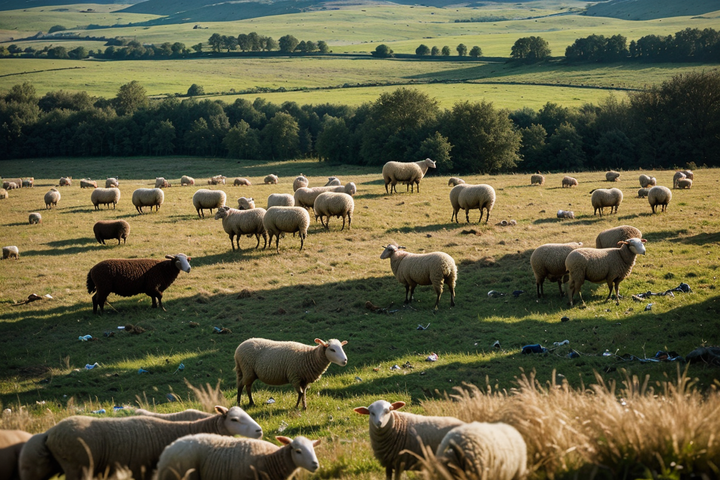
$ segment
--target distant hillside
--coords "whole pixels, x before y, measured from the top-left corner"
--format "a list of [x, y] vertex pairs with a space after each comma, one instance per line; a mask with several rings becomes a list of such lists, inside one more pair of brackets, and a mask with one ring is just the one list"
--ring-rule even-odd
[[0, 11], [14, 10], [18, 10], [41, 7], [61, 7], [65, 5], [75, 5], [84, 3], [103, 4], [133, 4], [144, 0], [59, 0], [0, 0]]
[[609, 17], [628, 20], [648, 20], [671, 17], [700, 15], [720, 10], [720, 2], [716, 0], [611, 0], [587, 7], [586, 16]]

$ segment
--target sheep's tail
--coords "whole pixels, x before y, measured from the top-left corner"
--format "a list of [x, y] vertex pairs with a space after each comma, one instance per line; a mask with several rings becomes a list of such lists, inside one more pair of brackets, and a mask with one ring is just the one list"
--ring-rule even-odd
[[93, 280], [92, 279], [90, 271], [87, 276], [86, 284], [87, 286], [88, 293], [91, 294], [96, 291], [96, 287]]

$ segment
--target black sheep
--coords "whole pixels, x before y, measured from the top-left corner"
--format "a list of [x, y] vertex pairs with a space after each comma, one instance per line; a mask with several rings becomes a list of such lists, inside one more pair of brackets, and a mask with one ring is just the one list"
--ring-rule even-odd
[[122, 238], [124, 244], [130, 232], [130, 226], [125, 220], [111, 220], [109, 221], [99, 221], [95, 223], [93, 230], [96, 240], [100, 243], [104, 245], [106, 239], [118, 239], [118, 246]]
[[163, 291], [171, 285], [178, 275], [180, 270], [190, 273], [189, 257], [183, 254], [165, 255], [167, 260], [145, 259], [113, 259], [102, 261], [91, 268], [87, 277], [87, 289], [90, 294], [97, 291], [92, 297], [93, 305], [93, 313], [97, 313], [98, 305], [102, 314], [108, 295], [112, 293], [127, 297], [145, 293], [152, 298], [152, 308], [159, 306], [165, 312], [162, 302]]

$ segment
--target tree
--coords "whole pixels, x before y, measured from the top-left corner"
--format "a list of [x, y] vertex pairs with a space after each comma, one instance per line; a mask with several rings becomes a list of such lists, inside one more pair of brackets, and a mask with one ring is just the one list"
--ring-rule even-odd
[[263, 151], [270, 159], [289, 159], [293, 158], [298, 154], [299, 148], [299, 127], [297, 121], [290, 115], [284, 112], [277, 112], [271, 119], [261, 132]]
[[318, 46], [317, 45], [314, 41], [309, 40], [307, 41], [306, 42], [306, 47], [305, 51], [308, 52], [314, 52], [318, 50]]
[[238, 47], [238, 41], [236, 37], [234, 36], [222, 36], [222, 47], [226, 49], [228, 53], [232, 50], [236, 50]]
[[514, 44], [511, 50], [511, 55], [514, 59], [530, 61], [532, 62], [542, 60], [550, 56], [549, 43], [540, 37], [532, 36], [519, 38]]
[[326, 114], [323, 118], [321, 131], [318, 135], [316, 143], [316, 150], [320, 160], [337, 163], [346, 163], [350, 153], [349, 148], [349, 141], [351, 133], [344, 119], [330, 116]]
[[185, 134], [183, 139], [188, 152], [198, 155], [209, 155], [211, 151], [212, 133], [205, 118], [201, 117], [193, 122], [191, 127]]
[[266, 37], [265, 46], [265, 51], [270, 51], [279, 49], [279, 46], [278, 41], [275, 40], [271, 37]]
[[453, 147], [449, 142], [447, 138], [436, 131], [421, 142], [418, 152], [418, 158], [432, 158], [436, 163], [436, 168], [438, 173], [446, 173], [452, 171], [453, 165], [450, 153]]
[[635, 164], [634, 144], [626, 134], [625, 132], [615, 129], [603, 133], [598, 140], [597, 151], [598, 152], [595, 158], [596, 165], [605, 168], [623, 168], [627, 166]]
[[570, 119], [570, 112], [567, 107], [563, 107], [558, 104], [550, 102], [547, 102], [538, 112], [536, 119], [536, 122], [542, 125], [550, 136], [554, 134], [557, 128], [563, 123], [568, 123]]
[[248, 34], [247, 39], [250, 51], [259, 51], [262, 49], [261, 44], [261, 36], [256, 32], [252, 32]]
[[174, 42], [171, 47], [172, 53], [173, 55], [178, 56], [184, 53], [186, 53], [187, 50], [185, 44], [180, 42]]
[[467, 48], [464, 44], [460, 43], [456, 48], [457, 51], [459, 56], [466, 56], [467, 54]]
[[545, 163], [546, 155], [546, 142], [547, 134], [542, 125], [532, 124], [528, 127], [520, 130], [522, 136], [521, 147], [519, 152], [523, 159], [523, 169], [527, 171], [535, 171], [547, 168]]
[[290, 53], [295, 50], [299, 43], [298, 39], [291, 35], [286, 35], [279, 38], [278, 43], [280, 51], [286, 53]]
[[147, 106], [148, 102], [146, 91], [146, 89], [138, 82], [134, 80], [121, 86], [113, 102], [116, 110], [119, 115], [129, 115], [141, 108]]
[[426, 45], [422, 44], [415, 50], [415, 54], [418, 56], [426, 56], [430, 54], [430, 49]]
[[18, 55], [22, 53], [23, 51], [24, 50], [15, 44], [11, 44], [11, 45], [6, 48], [8, 48], [8, 52], [12, 55]]
[[69, 58], [69, 56], [65, 47], [61, 46], [56, 46], [58, 47], [53, 47], [48, 50], [48, 58], [59, 59], [65, 59]]
[[295, 49], [295, 51], [302, 52], [308, 52], [306, 43], [304, 40], [299, 42]]
[[68, 52], [68, 54], [69, 58], [74, 59], [83, 59], [88, 57], [88, 53], [84, 46], [79, 46]]
[[374, 50], [371, 54], [371, 55], [375, 57], [382, 58], [388, 58], [393, 57], [393, 50], [388, 47], [387, 45], [383, 44], [376, 46], [375, 52]]
[[550, 137], [548, 141], [546, 158], [547, 158], [546, 168], [555, 170], [570, 171], [581, 169], [585, 163], [585, 154], [583, 150], [583, 142], [582, 138], [577, 132], [574, 126], [568, 123], [562, 123]]
[[319, 48], [320, 53], [328, 53], [330, 52], [329, 47], [325, 41], [320, 40], [320, 41], [317, 42], [318, 50]]
[[249, 124], [242, 119], [240, 122], [230, 129], [223, 139], [223, 145], [228, 152], [228, 157], [242, 159], [257, 159], [260, 155], [260, 151], [259, 132], [255, 129], [250, 128]]
[[197, 53], [201, 53], [203, 49], [203, 45], [202, 43], [198, 43], [194, 45], [192, 45], [191, 49]]
[[442, 56], [450, 56], [451, 53], [450, 48], [449, 46], [444, 46], [442, 49], [441, 54], [442, 52]]
[[480, 47], [478, 46], [473, 46], [471, 50], [470, 51], [469, 55], [474, 58], [478, 58], [482, 56], [482, 51]]
[[157, 155], [169, 155], [173, 153], [175, 148], [174, 142], [176, 137], [175, 128], [170, 120], [164, 120], [162, 121], [150, 121], [143, 130], [143, 135], [141, 141], [146, 154]]
[[61, 31], [64, 31], [68, 29], [64, 26], [60, 25], [55, 25], [51, 27], [50, 28], [48, 31], [49, 34]]
[[250, 43], [250, 41], [247, 34], [239, 34], [238, 37], [238, 47], [239, 47], [241, 51], [245, 52], [246, 51], [250, 51], [252, 47]]
[[29, 82], [23, 82], [23, 84], [15, 84], [5, 96], [5, 102], [13, 102], [31, 104], [35, 104], [37, 101], [37, 93], [35, 87]]
[[205, 94], [204, 89], [202, 86], [196, 84], [192, 84], [189, 88], [187, 92], [188, 97], [189, 96], [194, 96], [203, 95]]
[[438, 47], [437, 46], [433, 46], [431, 50], [431, 54], [432, 56], [436, 56], [440, 55], [440, 51]]
[[213, 52], [220, 52], [220, 51], [223, 46], [223, 37], [219, 34], [214, 32], [208, 40], [208, 42]]

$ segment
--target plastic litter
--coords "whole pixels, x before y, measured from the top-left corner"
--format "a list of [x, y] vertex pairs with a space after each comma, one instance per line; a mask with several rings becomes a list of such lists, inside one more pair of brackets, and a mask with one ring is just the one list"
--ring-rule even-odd
[[102, 409], [96, 410], [91, 412], [91, 413], [96, 414], [105, 414], [106, 412], [106, 411], [103, 407]]
[[650, 304], [647, 304], [644, 310], [647, 311], [648, 311], [652, 310], [652, 306], [655, 304], [651, 303], [648, 303]]
[[512, 292], [512, 295], [516, 298], [518, 298], [521, 294], [526, 293], [522, 290], [516, 290]]
[[175, 374], [179, 371], [183, 371], [185, 368], [184, 364], [182, 363], [181, 362], [173, 374]]
[[561, 342], [554, 342], [554, 345], [557, 346], [568, 345], [570, 343], [568, 339], [565, 340]]
[[123, 325], [119, 326], [116, 328], [119, 330], [125, 330], [125, 326]]
[[430, 325], [430, 323], [429, 323], [425, 326], [420, 325], [422, 324], [418, 324], [416, 330], [426, 330]]
[[275, 399], [272, 397], [271, 397], [264, 403], [269, 404], [273, 404], [275, 403]]
[[217, 327], [213, 327], [214, 333], [219, 333], [223, 330], [221, 328]]
[[690, 286], [686, 283], [681, 283], [678, 287], [661, 292], [656, 293], [649, 291], [642, 293], [636, 294], [632, 296], [635, 301], [639, 301], [653, 296], [669, 296], [674, 298], [674, 292], [687, 293], [692, 293]]
[[361, 377], [357, 376], [355, 376], [355, 380], [358, 382], [362, 382], [363, 381]]
[[603, 353], [602, 356], [605, 357], [609, 357], [613, 354], [606, 349]]
[[580, 356], [576, 351], [572, 350], [568, 355], [567, 353], [567, 358], [579, 358]]
[[278, 428], [278, 432], [282, 433], [288, 426], [288, 424], [283, 420], [279, 426]]
[[489, 296], [487, 297], [495, 298], [503, 296], [507, 295], [506, 294], [494, 290], [490, 290], [487, 295]]
[[543, 347], [539, 344], [532, 344], [524, 346], [523, 345], [521, 353], [523, 354], [538, 353], [547, 353], [547, 349]]
[[174, 402], [178, 401], [178, 397], [177, 397], [172, 393], [168, 393], [166, 396], [169, 402]]
[[430, 362], [434, 362], [438, 361], [438, 357], [439, 358], [437, 354], [433, 352], [427, 358], [426, 356], [426, 361]]
[[391, 367], [390, 366], [390, 370], [400, 370], [400, 367], [396, 364]]
[[113, 409], [115, 411], [123, 410], [124, 408], [124, 406], [114, 406]]
[[139, 368], [138, 370], [138, 374], [147, 373], [149, 373], [149, 371], [142, 368]]
[[93, 337], [90, 335], [83, 335], [85, 336], [80, 336], [79, 335], [78, 340], [83, 341], [88, 341], [92, 339]]
[[564, 316], [561, 318], [561, 322], [566, 322], [570, 320], [570, 318], [566, 316]]
[[84, 368], [87, 370], [90, 370], [96, 367], [97, 367], [101, 366], [96, 362], [93, 364], [86, 364]]
[[496, 340], [493, 344], [492, 346], [495, 348], [501, 348], [501, 346], [499, 340]]

